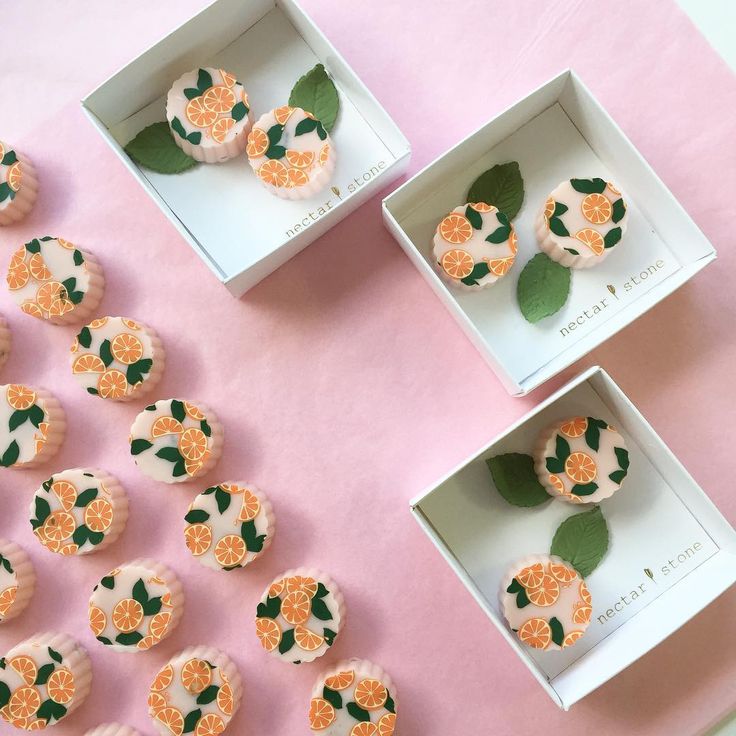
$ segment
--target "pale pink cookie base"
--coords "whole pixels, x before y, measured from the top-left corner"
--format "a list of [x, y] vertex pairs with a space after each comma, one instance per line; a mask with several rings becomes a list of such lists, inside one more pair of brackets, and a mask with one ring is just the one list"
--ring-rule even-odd
[[4, 317], [0, 314], [0, 369], [6, 363], [9, 357], [12, 345], [12, 336], [7, 322]]
[[103, 724], [91, 729], [85, 733], [85, 736], [140, 736], [140, 733], [131, 727], [117, 723], [110, 723], [108, 724]]
[[15, 574], [17, 588], [16, 599], [9, 611], [5, 616], [0, 617], [0, 624], [6, 623], [20, 615], [29, 603], [34, 593], [36, 578], [35, 571], [29, 557], [23, 548], [11, 540], [0, 539], [0, 554], [9, 560]]
[[21, 165], [21, 186], [11, 203], [4, 209], [0, 210], [0, 226], [10, 225], [20, 221], [28, 215], [34, 206], [38, 192], [38, 182], [36, 170], [28, 158], [16, 150], [16, 154]]
[[43, 400], [43, 407], [46, 412], [49, 425], [45, 442], [41, 450], [33, 460], [11, 466], [13, 468], [21, 469], [35, 467], [46, 462], [56, 454], [64, 440], [66, 428], [66, 415], [59, 401], [49, 392], [44, 389], [31, 387], [36, 392], [37, 400]]
[[[208, 662], [217, 666], [227, 679], [233, 692], [233, 710], [230, 719], [234, 718], [241, 704], [243, 689], [241, 676], [237, 667], [227, 654], [212, 647], [200, 645], [185, 649], [169, 659], [169, 663], [183, 663], [192, 658], [204, 659]], [[162, 724], [155, 720], [149, 710], [156, 731], [162, 736], [171, 736], [171, 732]], [[226, 724], [225, 730], [230, 725], [231, 719]]]
[[57, 325], [76, 324], [89, 321], [89, 319], [96, 310], [104, 294], [105, 280], [103, 270], [96, 257], [88, 251], [80, 249], [84, 258], [89, 276], [88, 289], [82, 301], [71, 311], [58, 317], [50, 317], [47, 321]]
[[199, 162], [213, 164], [222, 163], [239, 156], [245, 153], [248, 135], [253, 126], [254, 116], [251, 108], [248, 113], [248, 124], [237, 134], [233, 140], [224, 142], [216, 148], [199, 145], [195, 145], [176, 134], [171, 134], [174, 140], [184, 153]]
[[543, 206], [535, 220], [535, 231], [540, 249], [545, 253], [553, 260], [567, 267], [577, 269], [586, 269], [598, 265], [605, 260], [612, 249], [606, 249], [601, 255], [596, 258], [585, 258], [581, 256], [576, 256], [566, 251], [554, 242], [550, 237], [544, 213], [544, 208]]

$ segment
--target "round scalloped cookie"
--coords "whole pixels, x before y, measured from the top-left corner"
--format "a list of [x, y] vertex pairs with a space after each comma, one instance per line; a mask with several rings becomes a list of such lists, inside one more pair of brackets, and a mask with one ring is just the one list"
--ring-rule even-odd
[[592, 601], [587, 586], [575, 569], [561, 558], [553, 555], [535, 555], [516, 561], [501, 584], [500, 603], [506, 620], [521, 642], [530, 647], [541, 650], [558, 650], [575, 644], [584, 634], [590, 622], [592, 613]]
[[213, 411], [204, 405], [176, 399], [165, 399], [146, 407], [137, 417], [131, 428], [130, 441], [131, 453], [142, 472], [155, 480], [168, 483], [178, 483], [203, 475], [213, 468], [221, 454], [225, 431]]
[[110, 723], [108, 724], [102, 724], [89, 730], [85, 734], [85, 736], [140, 736], [139, 732], [128, 726], [117, 723]]
[[6, 278], [11, 295], [24, 313], [55, 324], [66, 324], [79, 323], [91, 316], [102, 298], [105, 283], [102, 270], [96, 258], [87, 251], [83, 251], [64, 239], [45, 236], [32, 240], [19, 248], [12, 256]]
[[253, 116], [245, 89], [234, 75], [225, 70], [206, 67], [187, 72], [174, 83], [167, 96], [166, 113], [174, 141], [188, 155], [201, 162], [214, 163], [226, 161], [243, 153], [246, 147], [247, 137], [253, 123]]
[[85, 390], [92, 395], [105, 399], [120, 401], [129, 401], [140, 397], [149, 392], [162, 377], [165, 361], [164, 349], [155, 330], [131, 319], [123, 317], [101, 317], [92, 321], [79, 332], [71, 348], [71, 364], [72, 372]]
[[49, 551], [64, 555], [84, 555], [103, 549], [116, 540], [124, 528], [128, 517], [128, 500], [124, 490], [115, 477], [102, 470], [90, 468], [73, 468], [56, 473], [42, 484], [35, 493], [30, 505], [30, 522], [36, 537]]
[[12, 345], [12, 336], [7, 322], [4, 317], [0, 314], [0, 368], [5, 365], [9, 357]]
[[604, 420], [591, 417], [571, 417], [556, 422], [541, 432], [534, 449], [534, 466], [539, 480], [550, 495], [571, 503], [596, 503], [613, 495], [622, 485], [629, 469], [629, 456], [626, 443], [621, 434]]
[[297, 664], [313, 661], [327, 652], [343, 627], [346, 611], [343, 595], [335, 582], [328, 576], [318, 570], [309, 568], [299, 568], [286, 572], [272, 582], [264, 592], [256, 612], [256, 633], [264, 649], [283, 661]]
[[438, 223], [433, 240], [433, 261], [440, 276], [451, 285], [461, 289], [470, 291], [491, 286], [508, 273], [514, 263], [517, 251], [517, 237], [514, 229], [507, 217], [494, 206], [480, 202], [457, 206]]
[[45, 632], [34, 635], [13, 647], [3, 658], [4, 668], [0, 670], [0, 717], [6, 722], [21, 730], [34, 731], [55, 725], [81, 705], [88, 695], [93, 677], [89, 658], [84, 648], [68, 635], [54, 632]]
[[0, 466], [18, 468], [34, 467], [45, 462], [57, 452], [64, 438], [66, 426], [65, 414], [58, 400], [49, 392], [41, 388], [36, 389], [20, 384], [0, 385]]
[[35, 169], [27, 157], [19, 153], [8, 144], [0, 141], [0, 225], [5, 226], [18, 222], [26, 217], [34, 206], [38, 190], [38, 183]]
[[309, 112], [286, 105], [275, 109], [261, 116], [248, 136], [247, 152], [250, 165], [261, 181], [271, 193], [282, 198], [296, 200], [309, 198], [324, 189], [330, 180], [334, 171], [336, 160], [334, 145], [329, 135], [320, 122]]
[[7, 622], [17, 617], [27, 606], [33, 596], [36, 578], [33, 566], [26, 552], [17, 544], [8, 540], [0, 539], [0, 624]]
[[261, 556], [271, 544], [275, 530], [275, 517], [270, 503], [264, 493], [253, 485], [241, 481], [223, 483], [209, 488], [198, 495], [190, 505], [185, 517], [186, 525], [184, 531], [185, 544], [191, 553], [202, 565], [217, 570], [231, 570], [245, 567]]
[[226, 654], [211, 647], [198, 646], [188, 648], [175, 656], [159, 670], [150, 687], [148, 699], [149, 713], [159, 734], [166, 736], [173, 734], [190, 733], [194, 736], [213, 736], [225, 731], [240, 705], [242, 697], [242, 681], [237, 667]]
[[325, 736], [394, 736], [397, 717], [397, 698], [395, 685], [388, 674], [377, 665], [365, 660], [352, 659], [339, 662], [321, 675], [313, 687], [308, 716], [310, 729]]
[[625, 235], [628, 219], [628, 210], [620, 191], [611, 183], [599, 178], [586, 179], [572, 179], [563, 181], [551, 192], [537, 218], [535, 226], [540, 247], [549, 257], [565, 266], [578, 269], [592, 267], [603, 261]]
[[140, 558], [124, 564], [105, 575], [95, 587], [89, 601], [88, 614], [89, 626], [98, 641], [116, 651], [138, 652], [150, 649], [171, 634], [181, 620], [184, 604], [184, 592], [177, 576], [170, 568], [153, 560]]

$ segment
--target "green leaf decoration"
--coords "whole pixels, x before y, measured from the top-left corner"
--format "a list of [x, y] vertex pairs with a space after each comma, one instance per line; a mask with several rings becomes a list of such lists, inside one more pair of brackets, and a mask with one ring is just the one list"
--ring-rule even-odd
[[212, 77], [210, 73], [204, 69], [200, 68], [198, 72], [198, 76], [197, 85], [200, 95], [207, 91], [207, 90], [213, 86], [213, 82]]
[[520, 582], [517, 578], [514, 578], [506, 590], [509, 594], [516, 595], [516, 606], [520, 609], [525, 607], [531, 603], [527, 595], [525, 587]]
[[584, 194], [597, 193], [603, 193], [606, 187], [606, 181], [600, 178], [593, 178], [591, 179], [571, 179], [570, 182], [571, 186], [577, 191]]
[[38, 686], [41, 685], [45, 685], [56, 666], [52, 663], [47, 664], [42, 666], [38, 669], [37, 674], [34, 685]]
[[0, 458], [0, 464], [4, 467], [10, 467], [16, 462], [19, 456], [19, 446], [16, 440], [13, 439]]
[[0, 555], [0, 563], [5, 570], [10, 574], [13, 574], [14, 571], [10, 560], [2, 555]]
[[278, 160], [283, 158], [286, 154], [286, 147], [279, 145], [275, 145], [270, 147], [266, 150], [265, 156], [270, 159], [274, 159]]
[[31, 520], [31, 524], [34, 529], [39, 528], [45, 521], [51, 513], [50, 505], [46, 499], [37, 495], [34, 500], [35, 518]]
[[555, 201], [554, 206], [552, 217], [558, 218], [563, 214], [569, 210], [568, 206], [561, 202]]
[[284, 125], [276, 123], [268, 129], [267, 134], [270, 146], [277, 145], [280, 141], [283, 133]]
[[72, 541], [80, 547], [88, 540], [89, 534], [89, 529], [84, 523], [76, 527], [72, 535]]
[[357, 721], [362, 722], [370, 722], [370, 716], [369, 712], [360, 707], [357, 703], [351, 701], [347, 704], [346, 709], [349, 714]]
[[153, 446], [151, 442], [147, 440], [143, 439], [134, 439], [131, 443], [131, 455], [138, 455], [144, 451], [149, 449]]
[[619, 199], [613, 202], [612, 209], [612, 221], [616, 223], [620, 222], [623, 218], [626, 212], [626, 206], [623, 199], [619, 197]]
[[517, 296], [521, 311], [525, 319], [531, 323], [535, 323], [559, 311], [567, 300], [570, 289], [570, 270], [549, 258], [545, 253], [539, 253], [528, 261], [520, 275], [517, 287]]
[[10, 432], [15, 430], [29, 419], [29, 415], [27, 410], [15, 410], [11, 415], [9, 420], [8, 425]]
[[331, 131], [335, 124], [339, 110], [339, 96], [334, 83], [325, 70], [324, 66], [320, 63], [298, 80], [291, 92], [288, 102], [291, 107], [299, 107], [315, 116], [321, 123], [327, 131]]
[[213, 486], [206, 489], [202, 492], [202, 495], [210, 495], [216, 491], [217, 490], [217, 486]]
[[0, 185], [0, 204], [7, 199], [14, 200], [16, 192], [13, 190], [7, 182], [2, 182]]
[[48, 479], [42, 483], [42, 487], [47, 493], [50, 492], [51, 486], [52, 486], [54, 481], [53, 476]]
[[206, 705], [212, 702], [216, 699], [218, 692], [220, 688], [216, 685], [211, 685], [201, 691], [196, 699], [196, 703], [200, 705]]
[[96, 546], [100, 544], [104, 538], [104, 532], [94, 532], [88, 529], [87, 536], [88, 540], [92, 546]]
[[201, 709], [196, 709], [189, 712], [184, 719], [184, 724], [182, 733], [190, 733], [194, 731], [202, 715]]
[[585, 440], [587, 445], [593, 450], [597, 452], [599, 450], [600, 440], [600, 429], [606, 429], [608, 425], [607, 422], [591, 417], [587, 417], [587, 428], [585, 434]]
[[144, 406], [144, 411], [156, 411], [157, 408], [155, 404], [152, 404], [145, 407]]
[[322, 582], [318, 583], [318, 587], [313, 599], [319, 599], [323, 598], [328, 595], [329, 592]]
[[318, 121], [310, 118], [305, 118], [304, 120], [300, 121], [297, 125], [295, 129], [295, 136], [306, 134], [315, 130], [319, 124]]
[[546, 457], [546, 467], [549, 472], [555, 474], [564, 472], [564, 462], [555, 457]]
[[620, 469], [609, 474], [609, 479], [616, 483], [620, 485], [623, 481], [627, 475], [627, 471]]
[[11, 692], [9, 687], [4, 681], [0, 680], [0, 708], [5, 707], [8, 703], [11, 697]]
[[171, 401], [170, 408], [171, 414], [177, 421], [182, 422], [186, 419], [186, 411], [183, 402], [175, 399]]
[[461, 282], [467, 285], [472, 286], [477, 285], [480, 279], [481, 279], [490, 273], [490, 269], [488, 265], [484, 260], [475, 264], [471, 273], [467, 276], [461, 279]]
[[500, 495], [510, 504], [521, 507], [533, 507], [549, 501], [551, 497], [540, 483], [534, 469], [534, 460], [530, 455], [518, 453], [508, 453], [487, 459], [486, 463], [492, 476], [494, 484]]
[[278, 647], [280, 653], [284, 654], [291, 650], [295, 642], [294, 629], [288, 629], [283, 632], [281, 640]]
[[45, 417], [45, 413], [43, 409], [38, 405], [34, 404], [27, 410], [29, 419], [32, 424], [37, 428], [39, 428], [40, 424], [44, 421]]
[[202, 509], [192, 509], [186, 514], [184, 518], [187, 523], [191, 524], [198, 523], [203, 523], [210, 519], [210, 514], [206, 511]]
[[499, 244], [506, 242], [509, 238], [511, 233], [511, 227], [509, 226], [502, 225], [489, 234], [485, 239], [488, 243]]
[[604, 248], [608, 249], [614, 247], [621, 239], [622, 235], [622, 231], [620, 227], [616, 227], [608, 231], [604, 237]]
[[47, 651], [51, 659], [56, 662], [60, 664], [63, 662], [63, 658], [61, 654], [57, 651], [51, 648], [52, 647], [47, 647]]
[[266, 534], [258, 535], [254, 520], [250, 520], [242, 523], [240, 532], [245, 544], [246, 548], [249, 552], [258, 553], [262, 551], [266, 536]]
[[552, 640], [556, 645], [561, 646], [564, 639], [564, 631], [561, 622], [555, 617], [551, 617], [549, 621], [549, 625], [551, 630], [551, 636]]
[[210, 426], [206, 419], [200, 420], [200, 430], [204, 433], [206, 437], [211, 437], [212, 431]]
[[202, 134], [198, 130], [187, 135], [186, 138], [188, 141], [194, 145], [199, 145], [201, 141]]
[[550, 217], [548, 222], [550, 230], [557, 235], [561, 237], [570, 237], [570, 234], [566, 227], [560, 218], [553, 216]]
[[124, 148], [129, 157], [141, 166], [161, 174], [175, 174], [183, 172], [198, 164], [196, 160], [186, 154], [174, 141], [171, 131], [173, 128], [181, 138], [188, 139], [187, 134], [181, 122], [176, 117], [171, 121], [171, 130], [167, 122], [155, 123], [141, 130]]
[[274, 619], [279, 615], [281, 608], [281, 599], [277, 596], [273, 597], [268, 597], [265, 603], [262, 602], [257, 605], [257, 618], [269, 618]]
[[127, 367], [126, 374], [126, 379], [130, 385], [134, 385], [140, 383], [144, 380], [144, 375], [149, 373], [153, 364], [153, 360], [149, 358], [145, 358], [137, 361]]
[[587, 577], [598, 565], [608, 549], [609, 539], [608, 526], [598, 505], [590, 510], [571, 516], [560, 524], [554, 536], [551, 547], [551, 554], [556, 555], [570, 563], [582, 577]]
[[90, 329], [85, 326], [80, 331], [77, 336], [77, 339], [80, 345], [85, 348], [90, 348], [92, 339]]
[[64, 706], [55, 702], [49, 698], [42, 702], [35, 715], [36, 719], [45, 719], [49, 724], [54, 720], [59, 721], [67, 714], [67, 708]]
[[513, 161], [502, 164], [498, 164], [481, 174], [471, 186], [467, 196], [467, 202], [484, 202], [489, 205], [494, 205], [511, 220], [515, 218], [521, 208], [524, 198], [524, 186], [518, 163]]
[[153, 616], [160, 612], [162, 605], [162, 600], [161, 596], [156, 596], [158, 597], [151, 598], [142, 606], [144, 615], [147, 616]]
[[101, 578], [100, 584], [104, 587], [111, 590], [115, 588], [115, 577], [109, 575]]
[[231, 501], [231, 495], [218, 486], [215, 491], [215, 498], [219, 512], [222, 514], [229, 508]]
[[337, 633], [328, 628], [323, 628], [323, 636], [328, 646], [332, 646], [333, 643], [337, 635]]
[[75, 305], [81, 303], [85, 295], [84, 291], [78, 290], [73, 291], [69, 291], [67, 294], [67, 298]]
[[111, 646], [113, 642], [108, 638], [103, 636], [97, 636], [96, 639], [105, 645], [110, 646]]
[[230, 112], [233, 119], [238, 122], [248, 115], [249, 109], [247, 105], [242, 101], [233, 106]]
[[181, 461], [183, 462], [183, 458], [178, 448], [174, 446], [165, 446], [156, 451], [155, 456], [156, 456], [167, 461], [175, 463]]
[[333, 619], [332, 614], [323, 599], [313, 598], [311, 612], [316, 618], [322, 621], [329, 621]]
[[4, 657], [0, 657], [0, 669], [6, 669], [6, 658]]
[[100, 357], [104, 363], [105, 367], [109, 367], [112, 363], [114, 359], [111, 350], [111, 344], [109, 339], [106, 339], [101, 343], [99, 351]]
[[390, 693], [387, 696], [386, 702], [385, 702], [383, 707], [391, 713], [395, 713], [396, 710], [395, 703]]
[[185, 96], [188, 100], [191, 100], [201, 95], [200, 94], [199, 89], [195, 87], [188, 88], [184, 88], [183, 92]]
[[628, 450], [619, 447], [615, 447], [614, 452], [616, 456], [619, 463], [620, 468], [624, 470], [628, 470], [630, 463], [629, 455]]
[[76, 500], [74, 506], [78, 508], [84, 508], [92, 501], [97, 497], [98, 493], [98, 488], [90, 488], [83, 491], [78, 495]]
[[324, 686], [322, 695], [323, 699], [330, 703], [335, 709], [341, 709], [343, 705], [342, 697], [339, 692], [328, 687]]
[[172, 477], [180, 477], [186, 474], [186, 466], [183, 458], [178, 461], [173, 465], [172, 470]]
[[115, 642], [124, 646], [134, 646], [138, 644], [144, 637], [140, 632], [136, 631], [125, 633], [119, 633], [115, 638]]
[[564, 250], [576, 256], [579, 255], [579, 251], [578, 251], [574, 249], [565, 247]]
[[7, 151], [0, 162], [0, 165], [6, 166], [10, 166], [18, 161], [16, 151], [12, 150]]
[[571, 493], [580, 496], [584, 496], [591, 495], [597, 491], [599, 487], [595, 482], [590, 482], [585, 484], [577, 484], [573, 485], [571, 489]]
[[482, 229], [483, 221], [481, 213], [474, 209], [472, 206], [468, 205], [465, 211], [465, 216], [468, 220], [474, 229], [478, 230]]
[[132, 598], [138, 602], [143, 606], [147, 603], [149, 599], [149, 595], [146, 588], [145, 584], [142, 578], [139, 578], [133, 586], [132, 591]]

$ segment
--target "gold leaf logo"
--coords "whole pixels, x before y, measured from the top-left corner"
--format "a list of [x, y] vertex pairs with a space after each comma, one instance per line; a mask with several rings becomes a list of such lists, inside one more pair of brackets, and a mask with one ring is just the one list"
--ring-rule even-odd
[[341, 199], [341, 194], [339, 188], [335, 186], [333, 186], [332, 185], [331, 190], [337, 197]]
[[616, 290], [614, 286], [610, 284], [607, 285], [607, 290], [617, 299], [619, 298], [616, 294]]
[[652, 581], [656, 583], [653, 573], [650, 568], [644, 568], [644, 572]]

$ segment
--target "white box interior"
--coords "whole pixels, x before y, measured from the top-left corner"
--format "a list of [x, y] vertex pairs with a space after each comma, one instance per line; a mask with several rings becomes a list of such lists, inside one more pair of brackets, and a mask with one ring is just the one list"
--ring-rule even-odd
[[[384, 215], [391, 230], [511, 392], [526, 393], [589, 351], [672, 291], [715, 256], [713, 248], [600, 105], [572, 72], [566, 72], [513, 106], [432, 163], [384, 201]], [[517, 280], [524, 265], [538, 250], [533, 221], [551, 191], [560, 181], [573, 177], [600, 177], [614, 182], [622, 189], [629, 209], [629, 226], [623, 241], [599, 267], [573, 271], [570, 299], [557, 314], [531, 325], [521, 315], [516, 296]], [[455, 206], [465, 202], [468, 189], [478, 175], [495, 164], [518, 160], [526, 189], [523, 207], [514, 222], [519, 238], [519, 252], [512, 272], [489, 289], [471, 292], [448, 288], [435, 272], [431, 251], [433, 234], [440, 219]]]
[[[556, 701], [565, 709], [653, 647], [736, 580], [736, 534], [633, 406], [604, 372], [595, 368], [578, 378], [416, 501], [414, 509], [418, 519], [485, 610]], [[585, 636], [573, 647], [559, 651], [540, 652], [521, 645], [505, 624], [498, 601], [499, 585], [513, 562], [530, 554], [548, 553], [553, 535], [561, 520], [588, 508], [553, 500], [529, 510], [509, 505], [496, 490], [485, 461], [490, 457], [508, 452], [529, 453], [540, 430], [556, 419], [579, 415], [605, 418], [622, 432], [627, 442], [632, 463], [624, 487], [600, 505], [611, 532], [609, 552], [587, 581], [593, 600], [593, 616]], [[647, 567], [654, 575], [653, 581], [644, 571]]]
[[[409, 145], [389, 117], [294, 2], [219, 0], [104, 83], [83, 102], [85, 109], [127, 164], [221, 280], [237, 293], [252, 285], [346, 215], [379, 186], [400, 173], [399, 163], [408, 164]], [[286, 102], [296, 80], [319, 62], [323, 62], [335, 81], [340, 98], [340, 114], [331, 135], [337, 152], [337, 164], [331, 187], [307, 200], [285, 201], [270, 194], [253, 173], [244, 155], [219, 165], [201, 164], [179, 175], [163, 175], [136, 165], [120, 149], [145, 126], [165, 119], [165, 101], [169, 87], [182, 73], [198, 66], [223, 67], [234, 73], [245, 84], [256, 120], [263, 113]]]

